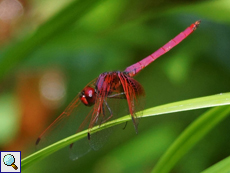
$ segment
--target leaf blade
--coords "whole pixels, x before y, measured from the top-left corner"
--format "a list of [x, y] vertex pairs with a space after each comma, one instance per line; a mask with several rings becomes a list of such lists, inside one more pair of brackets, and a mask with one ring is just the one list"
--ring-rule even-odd
[[218, 172], [225, 173], [230, 172], [230, 156], [228, 156], [228, 157], [224, 159], [210, 167], [203, 171], [201, 172], [204, 173], [220, 173]]
[[178, 137], [161, 158], [154, 168], [152, 172], [153, 173], [165, 173], [170, 172], [170, 171], [173, 167], [190, 149], [197, 144], [200, 139], [201, 139], [219, 123], [230, 114], [230, 107], [228, 106], [222, 106], [220, 107], [216, 107], [211, 109], [206, 112], [185, 129], [183, 133]]
[[[198, 98], [181, 101], [167, 104], [148, 109], [147, 109], [143, 111], [143, 115], [140, 117], [145, 117], [159, 115], [168, 113], [184, 111], [210, 107], [224, 105], [230, 105], [230, 93], [225, 93], [227, 94], [209, 96]], [[23, 159], [22, 160], [22, 169], [24, 169], [30, 165], [34, 162], [45, 157], [62, 148], [86, 136], [87, 136], [88, 131], [86, 130], [79, 133], [73, 135], [57, 142], [39, 151], [38, 151]], [[102, 130], [115, 125], [131, 120], [131, 119], [130, 115], [128, 115], [112, 121], [110, 121], [100, 126], [101, 127], [97, 126], [91, 129], [91, 133], [94, 133], [100, 130]], [[184, 105], [185, 106], [180, 106], [180, 105]]]

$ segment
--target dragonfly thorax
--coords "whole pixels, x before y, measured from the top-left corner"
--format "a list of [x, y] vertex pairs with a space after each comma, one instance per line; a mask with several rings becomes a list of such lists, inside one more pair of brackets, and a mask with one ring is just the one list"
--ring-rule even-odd
[[91, 106], [94, 105], [96, 96], [96, 93], [94, 88], [88, 86], [84, 88], [80, 94], [80, 98], [81, 102], [87, 106]]
[[119, 71], [115, 71], [113, 72], [105, 72], [101, 74], [100, 75], [96, 83], [96, 89], [97, 93], [104, 95], [106, 97], [112, 93], [113, 92], [121, 92], [123, 89], [120, 80], [121, 80], [119, 76], [120, 76], [121, 72]]

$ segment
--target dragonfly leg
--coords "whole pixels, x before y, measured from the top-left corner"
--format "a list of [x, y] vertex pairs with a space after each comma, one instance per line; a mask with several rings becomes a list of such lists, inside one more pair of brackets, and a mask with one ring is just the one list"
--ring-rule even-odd
[[127, 125], [128, 121], [125, 122], [125, 127], [124, 125], [123, 129], [124, 131]]
[[[97, 111], [97, 114], [94, 119], [93, 121], [95, 125], [96, 124], [99, 118], [99, 113]], [[89, 130], [87, 136], [88, 140], [92, 139], [91, 138], [90, 132]], [[103, 113], [104, 114], [104, 105], [102, 109]], [[101, 124], [100, 122], [99, 127]], [[99, 110], [99, 109], [98, 108], [98, 110]], [[103, 116], [104, 116], [105, 115], [103, 115]]]
[[[101, 106], [99, 106], [95, 117], [94, 118], [92, 122], [94, 123], [92, 124], [96, 124], [98, 121], [101, 110]], [[103, 105], [102, 108], [102, 113], [104, 110], [103, 109]]]
[[91, 136], [89, 132], [88, 131], [88, 136], [87, 134], [88, 140], [90, 140]]
[[131, 115], [132, 119], [136, 133], [137, 135], [138, 133], [138, 128], [135, 120], [133, 116], [132, 117]]
[[110, 116], [101, 122], [104, 123], [113, 117], [113, 115], [112, 111], [109, 106], [106, 100], [104, 100], [104, 102], [106, 106], [110, 113]]
[[[105, 112], [104, 103], [102, 105], [102, 113], [103, 117], [101, 121], [100, 122], [99, 127], [103, 122], [103, 120], [105, 116]], [[104, 101], [105, 101], [105, 100], [104, 99]]]
[[109, 95], [106, 97], [111, 98], [124, 99], [126, 99], [125, 94], [125, 92], [121, 92], [123, 93], [112, 94], [114, 95]]

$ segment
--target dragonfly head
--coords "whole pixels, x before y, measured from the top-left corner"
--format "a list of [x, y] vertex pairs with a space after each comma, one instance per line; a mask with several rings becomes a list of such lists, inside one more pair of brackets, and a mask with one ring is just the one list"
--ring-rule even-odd
[[88, 86], [84, 88], [81, 92], [79, 97], [80, 97], [81, 102], [87, 106], [91, 106], [94, 105], [96, 97], [96, 93], [94, 88]]

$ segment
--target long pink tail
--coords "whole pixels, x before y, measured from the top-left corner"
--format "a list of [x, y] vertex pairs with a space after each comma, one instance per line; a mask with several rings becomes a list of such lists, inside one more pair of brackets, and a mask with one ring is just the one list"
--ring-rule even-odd
[[126, 68], [124, 72], [127, 72], [131, 78], [132, 77], [135, 76], [135, 75], [151, 63], [159, 57], [167, 52], [182, 41], [183, 40], [195, 30], [199, 25], [201, 21], [199, 21], [201, 20], [197, 21], [193, 24], [192, 24], [182, 32], [179, 34], [174, 38], [167, 43], [162, 47], [156, 51], [152, 54], [140, 61]]

